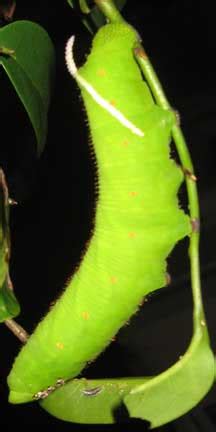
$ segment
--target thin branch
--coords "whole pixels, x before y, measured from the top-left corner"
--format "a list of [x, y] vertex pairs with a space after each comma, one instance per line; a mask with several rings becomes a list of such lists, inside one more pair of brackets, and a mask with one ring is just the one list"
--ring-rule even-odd
[[[191, 270], [191, 278], [194, 306], [194, 326], [204, 320], [204, 313], [202, 304], [201, 293], [200, 273], [199, 256], [199, 205], [197, 188], [193, 165], [187, 145], [183, 134], [178, 124], [175, 124], [172, 129], [172, 136], [175, 143], [182, 166], [183, 171], [185, 174], [185, 178], [188, 196], [189, 209], [192, 227], [192, 232], [190, 238], [189, 254]], [[134, 51], [135, 56], [156, 101], [158, 105], [165, 109], [173, 110], [167, 99], [157, 76], [150, 61], [143, 48], [139, 43]]]
[[94, 0], [95, 2], [95, 3], [108, 20], [109, 21], [113, 23], [122, 22], [124, 22], [124, 20], [122, 16], [116, 7], [113, 1], [111, 0]]
[[5, 320], [4, 323], [10, 330], [23, 344], [26, 343], [29, 336], [27, 332], [14, 320], [12, 319], [7, 319], [9, 320]]

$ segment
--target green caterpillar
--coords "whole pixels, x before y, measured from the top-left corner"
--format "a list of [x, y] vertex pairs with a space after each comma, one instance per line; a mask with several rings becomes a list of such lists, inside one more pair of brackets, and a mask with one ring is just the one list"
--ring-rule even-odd
[[89, 361], [93, 360], [111, 341], [117, 332], [137, 309], [147, 293], [166, 285], [166, 258], [178, 240], [189, 234], [191, 230], [189, 217], [178, 207], [177, 193], [183, 178], [183, 172], [170, 157], [169, 141], [172, 127], [176, 121], [173, 113], [162, 109], [155, 104], [147, 85], [143, 80], [138, 66], [133, 55], [133, 50], [137, 40], [137, 35], [133, 28], [126, 24], [108, 24], [99, 30], [94, 39], [92, 50], [84, 66], [77, 71], [72, 56], [73, 37], [69, 40], [66, 50], [66, 60], [70, 71], [79, 85], [87, 112], [93, 146], [97, 161], [99, 192], [98, 201], [96, 205], [95, 228], [81, 265], [75, 273], [63, 294], [39, 325], [17, 357], [8, 378], [10, 390], [9, 400], [13, 403], [22, 403], [45, 397], [59, 385], [79, 374]]

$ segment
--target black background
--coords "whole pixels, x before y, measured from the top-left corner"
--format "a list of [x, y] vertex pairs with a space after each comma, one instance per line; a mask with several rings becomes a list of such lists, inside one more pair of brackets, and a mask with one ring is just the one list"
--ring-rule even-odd
[[[64, 46], [70, 34], [76, 34], [76, 60], [78, 64], [83, 62], [90, 45], [90, 35], [66, 1], [18, 1], [14, 19], [29, 19], [42, 25], [48, 32], [55, 46], [57, 59], [56, 78], [49, 115], [49, 131], [45, 150], [40, 160], [36, 158], [34, 136], [25, 112], [2, 69], [0, 73], [0, 117], [1, 121], [0, 162], [7, 176], [11, 197], [20, 202], [11, 212], [12, 257], [11, 273], [17, 296], [22, 306], [22, 312], [18, 321], [30, 332], [47, 309], [49, 304], [58, 294], [79, 259], [85, 243], [90, 234], [92, 213], [94, 206], [94, 172], [88, 149], [88, 134], [76, 86], [66, 70], [64, 59]], [[201, 243], [201, 262], [203, 295], [213, 351], [216, 347], [215, 240], [216, 217], [215, 194], [215, 163], [214, 146], [216, 142], [215, 115], [215, 82], [216, 68], [214, 60], [216, 51], [214, 11], [213, 1], [177, 0], [156, 1], [152, 0], [129, 0], [124, 12], [125, 18], [138, 30], [143, 39], [143, 44], [153, 63], [172, 106], [180, 112], [182, 126], [195, 165], [200, 196], [202, 230]], [[192, 333], [192, 307], [187, 256], [187, 241], [178, 246], [169, 261], [169, 269], [173, 280], [169, 287], [149, 297], [143, 308], [131, 321], [130, 325], [121, 330], [116, 341], [85, 373], [90, 376], [154, 375], [169, 366], [185, 351]], [[0, 423], [7, 431], [13, 427], [42, 426], [54, 430], [96, 431], [145, 430], [145, 423], [140, 421], [122, 425], [100, 426], [73, 425], [59, 421], [42, 410], [36, 403], [13, 407], [7, 403], [6, 377], [20, 345], [3, 325], [0, 329], [1, 345], [0, 372]], [[204, 431], [216, 431], [216, 392], [214, 387], [203, 401], [186, 416], [156, 430], [193, 432]], [[184, 199], [184, 189], [180, 194]]]

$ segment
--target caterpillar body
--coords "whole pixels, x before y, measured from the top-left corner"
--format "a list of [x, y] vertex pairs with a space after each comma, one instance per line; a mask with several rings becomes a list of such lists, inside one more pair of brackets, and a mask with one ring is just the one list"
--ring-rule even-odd
[[13, 403], [21, 403], [31, 401], [45, 389], [54, 387], [59, 380], [65, 381], [78, 375], [89, 361], [93, 359], [109, 344], [113, 337], [135, 311], [145, 295], [166, 284], [166, 258], [178, 240], [189, 234], [191, 229], [189, 217], [179, 208], [177, 193], [183, 178], [183, 172], [170, 157], [169, 141], [175, 118], [173, 113], [162, 109], [156, 105], [133, 56], [133, 49], [137, 39], [137, 33], [128, 24], [107, 24], [99, 30], [94, 39], [92, 49], [85, 64], [77, 71], [73, 63], [69, 63], [69, 67], [80, 88], [88, 116], [92, 141], [97, 161], [99, 193], [96, 209], [94, 232], [80, 267], [75, 273], [63, 294], [39, 325], [17, 357], [8, 378], [10, 391], [9, 400]]

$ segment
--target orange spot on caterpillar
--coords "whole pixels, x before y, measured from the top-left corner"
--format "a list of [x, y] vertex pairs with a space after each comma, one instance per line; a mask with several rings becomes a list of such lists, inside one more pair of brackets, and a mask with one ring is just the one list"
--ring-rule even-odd
[[134, 191], [130, 191], [129, 194], [131, 197], [134, 197], [138, 195], [138, 192]]
[[97, 75], [101, 77], [107, 76], [106, 75], [106, 73], [105, 69], [101, 68], [99, 70], [98, 68]]
[[56, 345], [57, 348], [61, 350], [64, 348], [64, 344], [61, 342], [57, 342]]
[[114, 284], [117, 282], [117, 278], [115, 276], [111, 276], [110, 279], [111, 283]]
[[83, 316], [81, 317], [85, 320], [88, 320], [90, 316], [89, 312], [85, 311], [83, 311], [81, 315]]
[[128, 235], [129, 238], [134, 238], [136, 235], [136, 233], [134, 232], [129, 232]]
[[129, 145], [129, 141], [127, 140], [125, 140], [121, 143], [123, 147], [127, 147]]
[[111, 100], [110, 103], [111, 105], [115, 107], [116, 105], [116, 101], [115, 100]]

